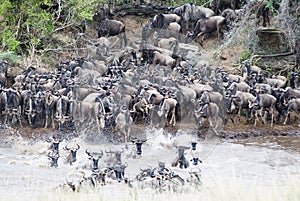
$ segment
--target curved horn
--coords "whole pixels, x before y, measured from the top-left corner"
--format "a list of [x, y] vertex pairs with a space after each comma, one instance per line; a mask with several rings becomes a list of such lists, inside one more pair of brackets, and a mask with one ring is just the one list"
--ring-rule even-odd
[[191, 148], [188, 146], [183, 146], [182, 148], [185, 150]]
[[110, 151], [105, 150], [106, 153], [115, 153], [113, 151], [109, 150]]
[[91, 155], [88, 149], [86, 149], [85, 152], [86, 152], [88, 156], [92, 156]]
[[98, 157], [99, 158], [101, 158], [103, 156], [103, 152], [100, 148], [100, 151]]
[[133, 137], [130, 137], [130, 141], [133, 143], [135, 143], [137, 139]]
[[52, 140], [49, 136], [46, 140], [47, 143], [48, 141], [48, 143], [52, 142]]
[[68, 143], [67, 145], [66, 143], [65, 148], [68, 152], [70, 149], [69, 147], [68, 149]]
[[50, 155], [50, 151], [47, 156], [50, 158], [52, 158], [54, 157]]
[[79, 150], [80, 148], [79, 144], [75, 144], [77, 145], [77, 149], [75, 150]]

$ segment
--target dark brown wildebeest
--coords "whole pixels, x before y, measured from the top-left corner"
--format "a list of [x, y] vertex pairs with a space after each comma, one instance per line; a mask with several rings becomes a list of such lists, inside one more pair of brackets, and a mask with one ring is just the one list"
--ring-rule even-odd
[[217, 31], [217, 36], [219, 41], [220, 40], [222, 33], [222, 27], [226, 24], [226, 20], [224, 17], [220, 16], [213, 16], [206, 19], [199, 19], [197, 22], [192, 34], [187, 35], [190, 36], [192, 36], [192, 39], [196, 39], [198, 36], [202, 36], [201, 41], [200, 39], [200, 44], [202, 44], [204, 40], [204, 38], [206, 34], [210, 34], [216, 31]]
[[124, 45], [127, 46], [127, 40], [125, 32], [125, 26], [121, 21], [105, 19], [106, 20], [103, 20], [101, 24], [99, 29], [98, 30], [98, 38], [103, 37], [115, 36], [119, 36], [119, 37], [121, 40], [120, 46], [122, 46], [122, 41], [124, 41]]

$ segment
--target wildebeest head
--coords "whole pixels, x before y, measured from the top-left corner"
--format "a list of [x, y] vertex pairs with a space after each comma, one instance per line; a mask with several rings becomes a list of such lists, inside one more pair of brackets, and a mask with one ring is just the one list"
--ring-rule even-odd
[[126, 169], [128, 165], [127, 163], [122, 163], [124, 164], [119, 164], [114, 166], [113, 169], [115, 173], [115, 175], [117, 179], [119, 182], [123, 179], [124, 179], [125, 169]]
[[68, 143], [65, 147], [65, 150], [70, 151], [69, 160], [68, 162], [71, 164], [77, 160], [76, 155], [77, 155], [77, 151], [81, 148], [80, 147], [77, 143], [76, 146], [69, 147]]
[[189, 147], [183, 146], [179, 146], [175, 148], [179, 149], [178, 150], [178, 155], [179, 159], [181, 159], [185, 158], [184, 153], [185, 150], [188, 149], [189, 149]]
[[150, 25], [150, 28], [163, 28], [164, 24], [163, 25], [164, 17], [162, 13], [155, 15]]
[[188, 5], [189, 4], [186, 4], [179, 6], [173, 9], [173, 13], [177, 14], [179, 16], [183, 16], [183, 15], [185, 12], [186, 8]]
[[196, 150], [196, 148], [197, 142], [191, 142], [192, 150]]
[[195, 157], [190, 160], [191, 161], [193, 162], [193, 165], [198, 165], [198, 163], [202, 163], [202, 161], [197, 157]]
[[12, 89], [8, 89], [6, 92], [7, 103], [6, 107], [8, 108], [6, 109], [14, 109], [18, 108], [19, 104], [19, 98], [17, 93], [18, 92]]
[[100, 152], [91, 152], [87, 149], [86, 148], [86, 152], [89, 157], [89, 158], [92, 162], [92, 170], [98, 170], [98, 164], [100, 157], [101, 159], [103, 155], [103, 151], [101, 149]]
[[45, 94], [44, 96], [43, 92], [39, 91], [35, 96], [35, 102], [37, 113], [41, 113], [42, 112], [44, 108], [43, 109], [45, 100]]
[[202, 106], [201, 107], [199, 111], [200, 117], [206, 118], [208, 115], [208, 104], [206, 104]]
[[109, 154], [114, 154], [115, 160], [116, 160], [116, 164], [121, 164], [122, 163], [121, 158], [121, 156], [124, 151], [123, 147], [121, 151], [120, 150], [114, 151], [109, 150], [109, 151], [106, 150], [105, 152]]
[[130, 141], [136, 145], [136, 151], [137, 155], [141, 155], [142, 153], [142, 144], [148, 140], [146, 139], [141, 139], [135, 138], [131, 138]]
[[53, 167], [57, 168], [58, 166], [58, 159], [60, 156], [58, 152], [56, 151], [52, 151], [52, 152], [48, 154], [48, 157], [51, 161], [51, 167]]

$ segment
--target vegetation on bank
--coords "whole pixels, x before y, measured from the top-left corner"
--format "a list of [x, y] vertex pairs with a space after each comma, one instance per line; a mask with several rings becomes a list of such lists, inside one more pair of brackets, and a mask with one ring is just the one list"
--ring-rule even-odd
[[[14, 0], [2, 0], [0, 7], [0, 58], [15, 61], [22, 58], [29, 60], [29, 64], [38, 58], [41, 62], [52, 63], [57, 60], [52, 54], [53, 50], [74, 47], [74, 41], [67, 36], [67, 33], [73, 33], [73, 36], [81, 32], [81, 24], [83, 19], [87, 20], [88, 24], [92, 22], [95, 14], [105, 7], [109, 9], [112, 7], [125, 6], [136, 3], [142, 3], [147, 4], [147, 0], [140, 1], [120, 0], [112, 0], [108, 1], [104, 0], [70, 0], [66, 1], [56, 0], [28, 0], [24, 1]], [[158, 5], [171, 6], [177, 6], [192, 1], [182, 0], [164, 1], [160, 0], [150, 1]], [[268, 0], [268, 6], [275, 15], [278, 12], [273, 5], [278, 4], [283, 0]], [[209, 6], [213, 0], [193, 0], [198, 5]], [[244, 52], [240, 60], [244, 60], [250, 57], [251, 52]]]
[[[92, 20], [95, 13], [102, 8], [104, 3], [113, 3], [119, 6], [122, 2], [119, 0], [111, 2], [103, 0], [91, 0], [87, 1], [83, 0], [56, 1], [52, 0], [29, 0], [25, 1], [3, 0], [0, 9], [0, 21], [1, 25], [0, 32], [0, 52], [11, 51], [17, 54], [22, 54], [29, 55], [49, 47], [49, 44], [51, 47], [51, 41], [54, 34], [69, 27], [78, 28], [83, 19]], [[202, 4], [206, 4], [209, 0], [198, 0], [197, 3]], [[177, 5], [186, 2], [186, 0], [180, 0], [174, 3]]]

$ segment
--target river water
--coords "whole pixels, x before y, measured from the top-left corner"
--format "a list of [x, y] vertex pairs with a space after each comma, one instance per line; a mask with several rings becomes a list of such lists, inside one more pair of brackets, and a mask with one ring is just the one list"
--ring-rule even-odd
[[[58, 161], [59, 168], [51, 168], [47, 155], [49, 143], [41, 139], [27, 140], [17, 135], [9, 135], [2, 137], [0, 147], [0, 200], [26, 201], [61, 200], [183, 200], [292, 200], [300, 200], [300, 153], [276, 142], [276, 139], [259, 141], [254, 139], [241, 142], [229, 142], [214, 138], [198, 139], [198, 153], [203, 162], [198, 166], [201, 170], [202, 184], [199, 188], [185, 186], [183, 192], [162, 192], [146, 189], [139, 189], [134, 179], [140, 168], [149, 166], [156, 167], [159, 161], [165, 162], [168, 167], [177, 156], [176, 149], [171, 145], [175, 143], [179, 145], [187, 145], [196, 138], [188, 131], [180, 131], [176, 136], [168, 134], [161, 129], [146, 129], [143, 134], [148, 140], [143, 146], [142, 157], [136, 158], [132, 157], [133, 144], [122, 154], [122, 160], [129, 164], [124, 175], [134, 181], [132, 189], [122, 182], [109, 184], [76, 192], [59, 187], [71, 176], [76, 175], [76, 169], [88, 159], [84, 149], [98, 150], [119, 149], [125, 146], [121, 144], [113, 145], [111, 143], [88, 140], [83, 135], [61, 142], [60, 149], [61, 156]], [[67, 153], [61, 148], [70, 141], [80, 144], [77, 160], [73, 165], [65, 164], [64, 161]], [[179, 174], [184, 174], [186, 170], [176, 168], [172, 169]], [[293, 142], [298, 139], [286, 137], [285, 140]], [[187, 158], [191, 157], [188, 149], [186, 152]], [[105, 154], [100, 160], [104, 161], [107, 156]]]

